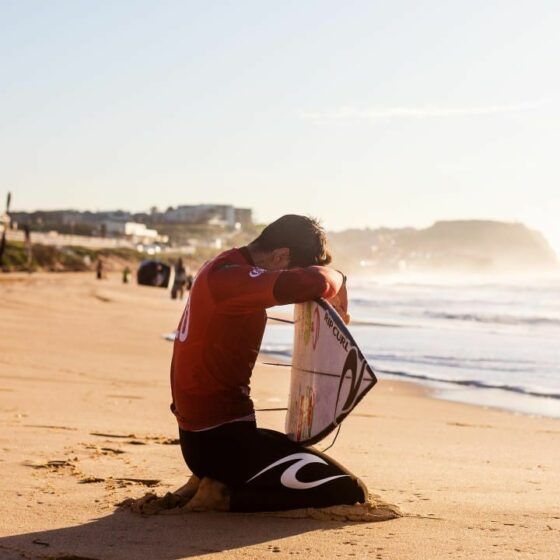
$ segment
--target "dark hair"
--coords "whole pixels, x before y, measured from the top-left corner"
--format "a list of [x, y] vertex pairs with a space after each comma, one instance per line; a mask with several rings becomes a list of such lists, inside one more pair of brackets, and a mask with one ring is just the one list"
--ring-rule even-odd
[[290, 265], [303, 267], [314, 265], [325, 265], [331, 262], [331, 256], [327, 248], [327, 241], [325, 232], [319, 221], [311, 217], [289, 214], [281, 217], [264, 228], [260, 235], [252, 242], [260, 251], [270, 251], [280, 248], [288, 248], [290, 252]]

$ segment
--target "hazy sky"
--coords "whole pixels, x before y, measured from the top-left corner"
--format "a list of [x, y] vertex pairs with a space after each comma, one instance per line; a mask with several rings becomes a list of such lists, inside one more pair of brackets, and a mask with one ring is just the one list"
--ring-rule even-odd
[[58, 208], [139, 209], [203, 202], [228, 202], [253, 208], [262, 222], [287, 212], [308, 213], [321, 217], [328, 228], [424, 225], [444, 218], [491, 218], [523, 221], [542, 230], [560, 251], [560, 1], [348, 1], [264, 0], [246, 1], [0, 0], [0, 194], [11, 189], [16, 209]]

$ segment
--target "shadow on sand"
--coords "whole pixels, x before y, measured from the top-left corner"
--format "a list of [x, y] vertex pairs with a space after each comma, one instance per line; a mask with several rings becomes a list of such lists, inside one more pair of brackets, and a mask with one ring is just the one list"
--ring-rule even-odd
[[27, 558], [117, 560], [145, 559], [174, 560], [231, 550], [247, 546], [263, 544], [262, 552], [270, 551], [269, 542], [292, 536], [316, 531], [337, 529], [351, 524], [347, 522], [319, 521], [310, 519], [289, 519], [268, 517], [262, 514], [200, 513], [143, 517], [124, 511], [117, 512], [81, 525], [0, 538], [0, 557], [4, 560]]

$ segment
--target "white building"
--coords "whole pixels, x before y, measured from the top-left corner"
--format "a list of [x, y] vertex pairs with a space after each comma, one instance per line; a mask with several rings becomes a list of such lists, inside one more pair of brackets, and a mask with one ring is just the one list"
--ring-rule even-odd
[[125, 237], [135, 244], [153, 244], [159, 242], [163, 242], [164, 243], [168, 241], [167, 236], [160, 236], [156, 229], [150, 229], [144, 224], [136, 222], [114, 221], [110, 220], [104, 222], [107, 234], [116, 236]]
[[165, 221], [176, 223], [206, 224], [224, 227], [235, 227], [237, 220], [238, 222], [236, 208], [231, 205], [200, 204], [198, 205], [181, 205], [176, 208], [167, 210], [164, 214]]

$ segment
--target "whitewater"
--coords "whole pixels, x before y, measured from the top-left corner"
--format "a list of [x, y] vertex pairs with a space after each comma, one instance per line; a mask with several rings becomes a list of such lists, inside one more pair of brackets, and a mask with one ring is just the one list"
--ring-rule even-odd
[[[485, 406], [502, 408], [522, 413], [560, 417], [560, 277], [554, 277], [526, 280], [499, 280], [471, 279], [467, 281], [432, 278], [352, 278], [349, 283], [349, 310], [352, 317], [351, 332], [380, 379], [402, 379], [428, 386], [440, 398]], [[291, 356], [293, 329], [269, 320], [261, 350], [288, 360]]]

